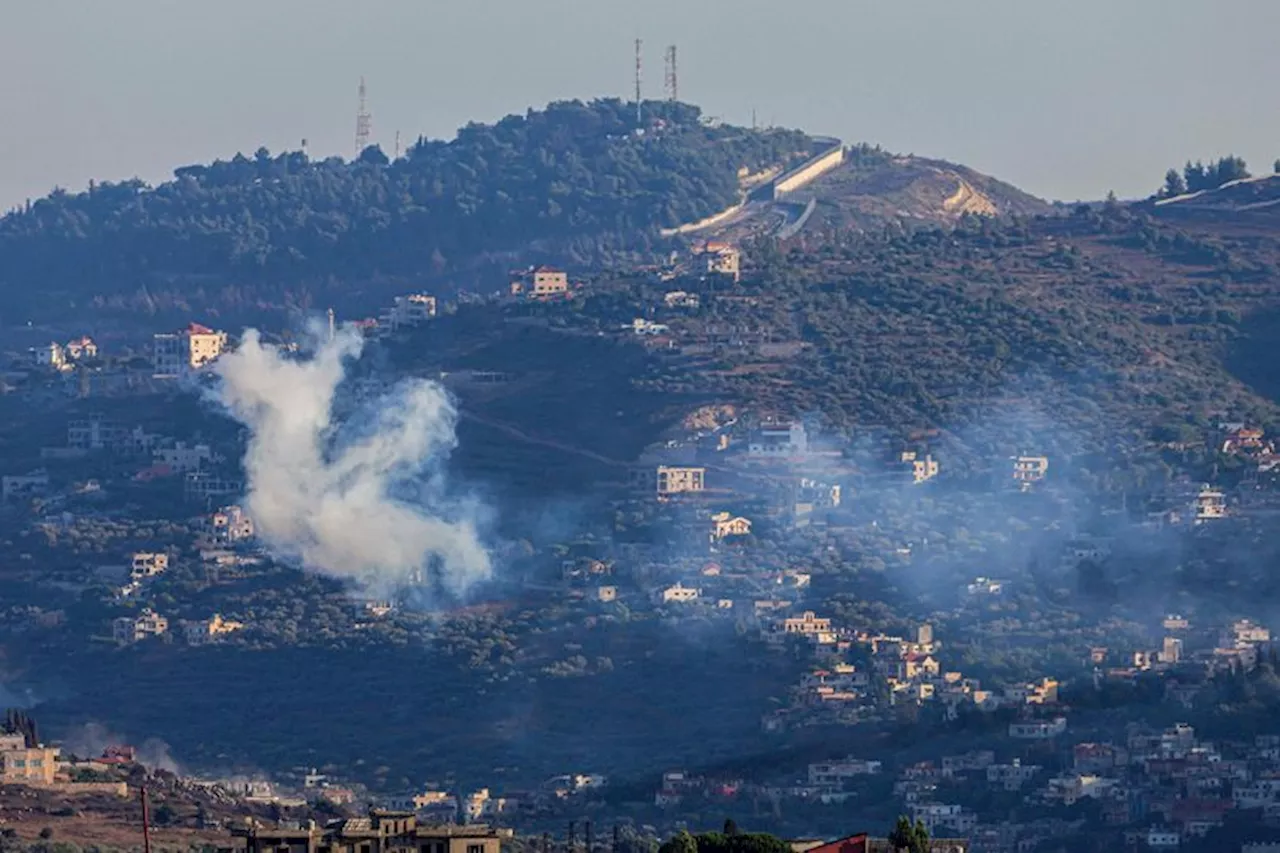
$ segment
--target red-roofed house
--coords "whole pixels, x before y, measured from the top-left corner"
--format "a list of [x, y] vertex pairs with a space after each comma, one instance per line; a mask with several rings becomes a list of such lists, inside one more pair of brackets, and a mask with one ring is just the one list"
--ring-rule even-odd
[[803, 842], [802, 847], [803, 853], [867, 853], [867, 836], [865, 832], [832, 841], [810, 846], [811, 842]]

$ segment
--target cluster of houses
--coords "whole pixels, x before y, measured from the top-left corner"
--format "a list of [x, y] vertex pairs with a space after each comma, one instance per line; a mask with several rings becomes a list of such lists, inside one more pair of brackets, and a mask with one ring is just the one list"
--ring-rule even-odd
[[[1056, 731], [1052, 745], [1000, 751], [983, 749], [900, 768], [893, 788], [905, 812], [924, 823], [931, 833], [960, 833], [970, 838], [975, 851], [1014, 853], [1029, 841], [1044, 840], [1036, 824], [1011, 823], [1002, 813], [981, 814], [955, 800], [974, 802], [973, 792], [984, 788], [1007, 804], [1009, 794], [1027, 804], [1068, 807], [1087, 802], [1095, 803], [1102, 825], [1124, 832], [1127, 841], [1162, 850], [1192, 844], [1223, 823], [1233, 810], [1253, 810], [1267, 826], [1280, 826], [1280, 735], [1251, 736], [1214, 743], [1199, 738], [1192, 726], [1182, 723], [1158, 730], [1134, 722], [1115, 741], [1072, 740], [1065, 726]], [[811, 781], [827, 780], [829, 794], [847, 790], [854, 775], [813, 775], [828, 765], [811, 766]]]
[[[173, 637], [170, 628], [170, 620], [149, 608], [144, 608], [135, 615], [118, 617], [112, 623], [112, 638], [118, 645], [125, 646], [151, 639], [169, 640]], [[223, 618], [219, 613], [206, 619], [196, 620], [182, 620], [179, 624], [182, 639], [189, 645], [206, 645], [217, 642], [245, 627], [244, 623]]]
[[30, 350], [31, 361], [37, 368], [59, 372], [67, 372], [75, 369], [77, 365], [94, 360], [99, 355], [97, 344], [88, 335], [72, 339], [64, 344], [53, 342]]

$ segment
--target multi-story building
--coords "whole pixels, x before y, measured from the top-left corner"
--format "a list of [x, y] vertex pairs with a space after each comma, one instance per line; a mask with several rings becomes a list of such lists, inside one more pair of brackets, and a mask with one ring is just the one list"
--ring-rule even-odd
[[806, 429], [803, 423], [798, 420], [785, 424], [767, 424], [752, 432], [748, 444], [748, 455], [754, 457], [803, 456], [808, 450], [808, 438]]
[[143, 611], [135, 617], [121, 617], [113, 621], [113, 637], [116, 642], [122, 644], [129, 644], [153, 637], [159, 637], [167, 633], [169, 625], [167, 619], [148, 608]]
[[215, 461], [215, 456], [210, 446], [205, 444], [188, 445], [183, 442], [176, 442], [172, 446], [156, 448], [153, 454], [153, 459], [156, 464], [165, 466], [174, 473], [184, 474], [189, 472], [201, 470]]
[[1009, 764], [994, 764], [985, 768], [987, 781], [989, 785], [997, 786], [1007, 791], [1017, 791], [1036, 776], [1043, 768], [1037, 765], [1023, 765], [1019, 759], [1015, 759]]
[[221, 508], [210, 515], [207, 520], [207, 525], [210, 537], [215, 542], [221, 544], [230, 544], [251, 539], [256, 532], [252, 518], [248, 516], [240, 506], [232, 505]]
[[32, 741], [30, 737], [22, 733], [5, 733], [0, 729], [0, 782], [7, 784], [50, 784], [54, 782], [58, 766], [59, 750]]
[[169, 559], [167, 552], [137, 552], [132, 555], [130, 577], [134, 580], [140, 580], [162, 574], [168, 569]]
[[552, 267], [544, 265], [513, 273], [510, 291], [513, 296], [526, 296], [536, 299], [546, 299], [566, 295], [569, 289], [567, 273]]
[[736, 536], [745, 536], [751, 533], [752, 522], [747, 518], [740, 516], [734, 516], [727, 511], [713, 514], [710, 519], [712, 526], [710, 537], [713, 542]]
[[645, 467], [635, 469], [630, 476], [633, 487], [655, 494], [661, 501], [676, 495], [699, 493], [705, 489], [705, 467], [700, 467], [659, 465], [653, 468]]
[[193, 471], [186, 474], [184, 481], [184, 497], [189, 500], [196, 501], [210, 501], [214, 499], [224, 499], [238, 495], [243, 492], [244, 485], [242, 481], [223, 478], [206, 471]]
[[1049, 465], [1048, 457], [1041, 456], [1019, 456], [1012, 458], [1013, 472], [1012, 476], [1015, 485], [1023, 491], [1029, 490], [1037, 483], [1045, 479]]
[[808, 781], [811, 786], [840, 790], [848, 780], [860, 776], [877, 774], [881, 772], [883, 764], [879, 761], [847, 758], [837, 761], [813, 763], [808, 766]]
[[56, 342], [51, 342], [47, 344], [31, 348], [30, 352], [33, 363], [38, 367], [51, 370], [60, 371], [70, 368], [65, 352], [62, 346]]
[[318, 827], [313, 821], [301, 828], [269, 828], [256, 825], [232, 831], [245, 841], [245, 853], [404, 853], [501, 853], [502, 842], [512, 837], [511, 830], [499, 830], [480, 825], [419, 825], [415, 813], [371, 810], [368, 817], [339, 819]]
[[926, 482], [937, 476], [940, 470], [939, 463], [929, 454], [921, 454], [915, 451], [903, 451], [900, 456], [900, 463], [909, 473], [913, 483], [918, 484]]
[[391, 309], [383, 320], [385, 324], [394, 330], [406, 327], [418, 326], [434, 318], [437, 313], [437, 303], [435, 297], [424, 293], [415, 293], [395, 297]]
[[1227, 514], [1227, 508], [1225, 494], [1220, 490], [1205, 484], [1197, 494], [1192, 507], [1194, 523], [1198, 524], [1224, 518]]
[[830, 618], [819, 617], [812, 611], [805, 611], [800, 616], [784, 618], [773, 630], [772, 636], [765, 638], [780, 641], [789, 636], [797, 636], [806, 638], [820, 645], [828, 645], [836, 643], [837, 637]]
[[741, 252], [735, 247], [724, 242], [711, 241], [703, 245], [699, 253], [708, 274], [729, 277], [735, 283], [740, 282]]
[[153, 336], [153, 367], [155, 375], [161, 377], [177, 377], [199, 370], [217, 359], [227, 347], [228, 339], [227, 333], [214, 330], [196, 323], [192, 323], [177, 333], [161, 333]]

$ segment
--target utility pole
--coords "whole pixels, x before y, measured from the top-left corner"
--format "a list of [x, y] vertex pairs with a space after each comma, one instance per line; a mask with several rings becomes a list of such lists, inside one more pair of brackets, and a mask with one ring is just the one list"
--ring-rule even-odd
[[148, 791], [147, 787], [144, 785], [140, 787], [140, 796], [142, 812], [142, 823], [144, 848], [143, 853], [151, 853], [150, 832], [149, 821], [150, 823]]

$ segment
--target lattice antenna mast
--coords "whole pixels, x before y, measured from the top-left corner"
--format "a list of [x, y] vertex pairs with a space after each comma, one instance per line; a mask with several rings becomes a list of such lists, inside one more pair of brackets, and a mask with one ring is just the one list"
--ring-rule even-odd
[[669, 101], [675, 102], [679, 100], [678, 89], [677, 58], [677, 45], [671, 45], [666, 48], [665, 61], [665, 93]]
[[365, 80], [362, 75], [359, 85], [359, 104], [356, 118], [355, 141], [355, 154], [357, 158], [368, 147], [371, 134], [371, 125], [372, 117], [367, 107], [367, 92]]
[[634, 81], [635, 87], [636, 121], [637, 127], [642, 126], [642, 90], [641, 86], [642, 82], [642, 40], [638, 38], [635, 41], [635, 79]]

